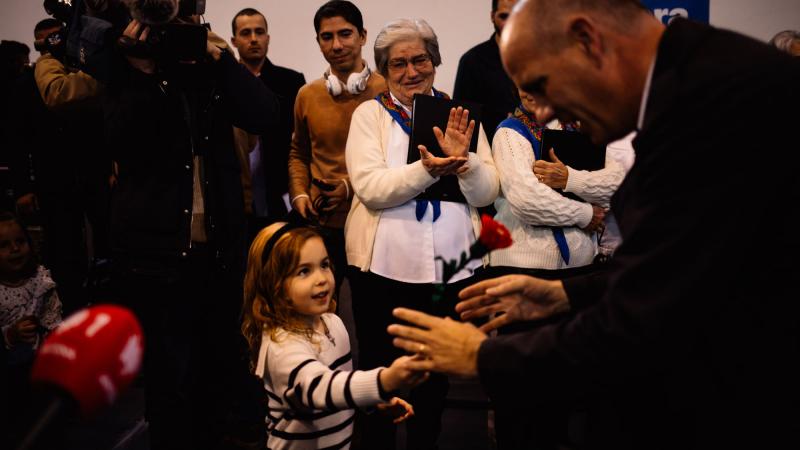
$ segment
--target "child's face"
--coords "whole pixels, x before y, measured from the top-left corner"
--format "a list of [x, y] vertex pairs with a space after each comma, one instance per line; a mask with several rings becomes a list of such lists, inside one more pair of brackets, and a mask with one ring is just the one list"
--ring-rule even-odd
[[315, 317], [327, 312], [335, 286], [334, 276], [325, 246], [321, 238], [315, 237], [308, 240], [301, 249], [298, 266], [288, 281], [287, 293], [292, 302], [292, 306], [296, 312], [303, 315]]
[[0, 223], [0, 274], [14, 274], [24, 269], [30, 257], [30, 247], [22, 229], [18, 224], [12, 221], [4, 221]]

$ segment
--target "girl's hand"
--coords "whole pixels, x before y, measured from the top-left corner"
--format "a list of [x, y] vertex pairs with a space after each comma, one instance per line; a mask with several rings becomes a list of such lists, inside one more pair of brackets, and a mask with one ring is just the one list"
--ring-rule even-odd
[[377, 404], [377, 409], [383, 414], [392, 417], [394, 424], [398, 424], [414, 416], [414, 411], [412, 405], [398, 397], [393, 397], [389, 402]]
[[27, 316], [20, 319], [9, 329], [8, 334], [9, 344], [14, 345], [22, 343], [35, 344], [37, 336], [38, 320], [33, 316]]
[[414, 370], [409, 367], [409, 362], [414, 360], [425, 359], [420, 355], [402, 356], [398, 358], [387, 368], [381, 371], [379, 376], [381, 385], [385, 391], [391, 392], [401, 389], [410, 389], [424, 382], [429, 376], [429, 372], [425, 371], [423, 372]]

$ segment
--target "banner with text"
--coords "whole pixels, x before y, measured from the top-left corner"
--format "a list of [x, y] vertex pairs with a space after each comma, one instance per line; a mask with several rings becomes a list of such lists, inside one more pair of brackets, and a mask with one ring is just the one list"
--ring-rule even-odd
[[660, 20], [665, 24], [668, 24], [670, 20], [678, 16], [691, 19], [698, 22], [709, 23], [709, 0], [643, 0], [642, 2], [648, 9], [652, 11], [656, 18]]

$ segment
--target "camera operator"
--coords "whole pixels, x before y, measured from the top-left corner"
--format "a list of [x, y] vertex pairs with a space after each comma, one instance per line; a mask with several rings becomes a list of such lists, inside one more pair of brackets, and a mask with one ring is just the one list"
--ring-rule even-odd
[[[201, 43], [202, 58], [191, 59], [198, 42], [173, 36], [162, 25], [152, 26], [135, 19], [128, 24], [119, 42], [125, 54], [119, 58], [122, 64], [107, 83], [104, 105], [106, 129], [118, 167], [117, 183], [112, 198], [112, 243], [116, 285], [120, 300], [135, 311], [143, 323], [146, 338], [145, 367], [146, 412], [152, 449], [219, 448], [222, 440], [245, 439], [236, 427], [252, 426], [263, 439], [263, 415], [256, 396], [245, 388], [259, 384], [248, 372], [248, 358], [239, 325], [246, 233], [240, 167], [234, 147], [233, 125], [254, 134], [264, 134], [279, 117], [275, 95], [233, 58], [224, 41], [211, 33]], [[166, 51], [152, 40], [156, 34], [183, 44]], [[197, 29], [187, 28], [183, 37], [198, 36]], [[141, 17], [130, 4], [133, 17]]]
[[101, 85], [93, 78], [82, 71], [68, 68], [64, 63], [66, 48], [66, 31], [63, 25], [53, 18], [49, 27], [36, 32], [35, 47], [42, 53], [35, 65], [35, 79], [43, 100], [49, 109], [62, 109], [66, 107], [71, 107], [96, 99], [101, 90]]

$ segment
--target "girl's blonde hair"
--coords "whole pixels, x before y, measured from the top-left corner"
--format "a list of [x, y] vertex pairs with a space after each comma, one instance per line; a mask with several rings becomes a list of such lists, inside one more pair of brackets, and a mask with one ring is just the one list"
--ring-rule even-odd
[[[305, 243], [314, 238], [322, 238], [320, 234], [311, 228], [304, 227], [291, 229], [279, 238], [265, 260], [263, 254], [266, 244], [274, 234], [286, 224], [278, 222], [262, 229], [254, 239], [249, 249], [247, 268], [244, 281], [244, 295], [242, 332], [249, 344], [251, 363], [255, 363], [261, 343], [262, 333], [269, 330], [271, 339], [276, 340], [278, 331], [282, 329], [292, 333], [303, 335], [312, 341], [314, 333], [306, 324], [301, 316], [297, 314], [287, 293], [288, 283], [299, 264], [300, 253]], [[336, 302], [333, 298], [329, 305], [328, 312], [335, 312]]]

